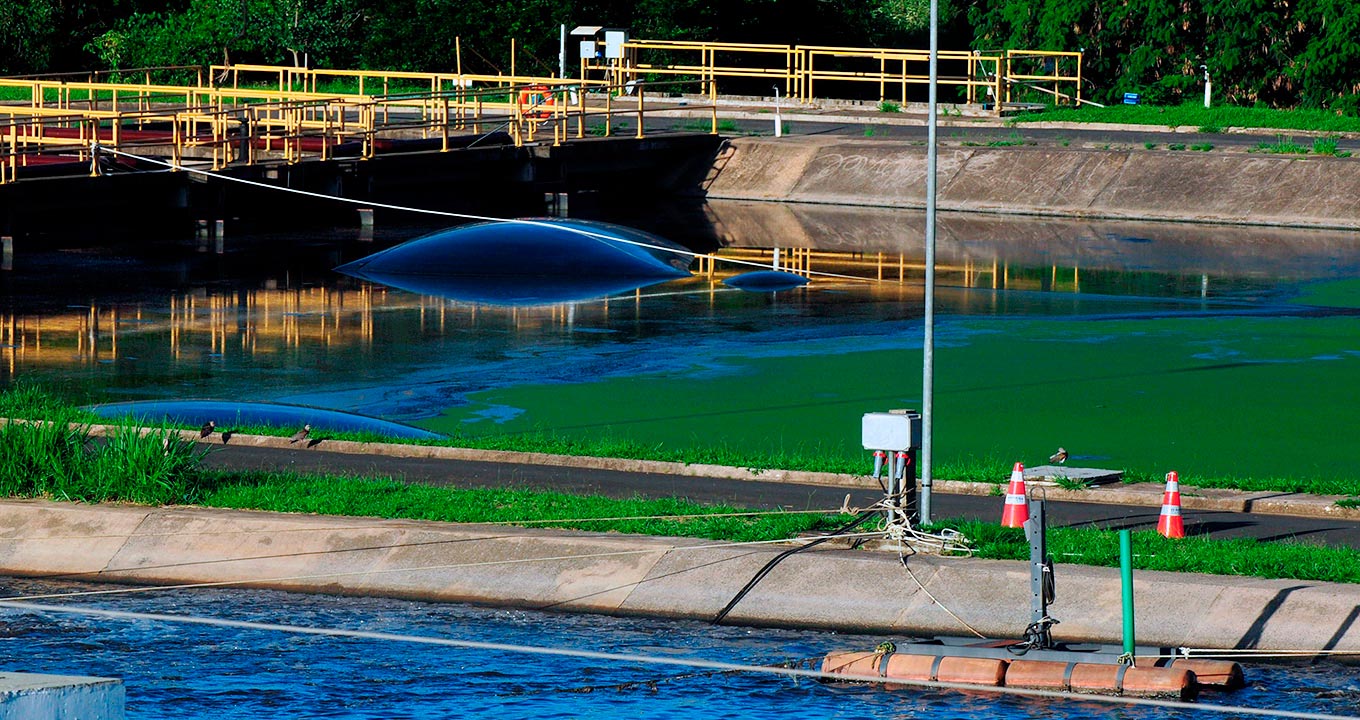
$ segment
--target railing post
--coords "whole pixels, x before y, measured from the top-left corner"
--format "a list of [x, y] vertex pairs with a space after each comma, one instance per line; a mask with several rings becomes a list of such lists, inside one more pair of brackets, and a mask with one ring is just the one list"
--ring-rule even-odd
[[637, 125], [636, 138], [641, 140], [644, 136], [644, 105], [645, 87], [641, 84], [637, 85], [638, 90], [637, 109]]

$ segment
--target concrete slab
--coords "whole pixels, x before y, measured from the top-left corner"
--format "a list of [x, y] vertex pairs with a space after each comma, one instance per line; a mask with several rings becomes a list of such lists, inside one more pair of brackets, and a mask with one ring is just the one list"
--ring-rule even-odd
[[[789, 545], [715, 543], [703, 540], [394, 520], [167, 508], [146, 510], [145, 526], [126, 531], [117, 565], [81, 579], [109, 582], [175, 584], [206, 581], [330, 594], [354, 594], [711, 620], [757, 571]], [[1018, 638], [1029, 619], [1028, 563], [912, 555], [903, 563], [895, 553], [816, 549], [787, 558], [750, 592], [729, 617], [732, 623], [924, 635], [982, 634]], [[1139, 642], [1169, 646], [1360, 650], [1360, 585], [1147, 572], [1135, 573]], [[1118, 570], [1065, 564], [1057, 567], [1056, 638], [1067, 641], [1117, 643], [1121, 632]], [[126, 508], [34, 502], [0, 502], [0, 515], [21, 526], [43, 517], [52, 533], [76, 535], [88, 528], [108, 529]], [[60, 559], [24, 548], [45, 539], [14, 537], [17, 551], [0, 557], [0, 574], [47, 574]]]
[[1042, 465], [1024, 469], [1024, 476], [1027, 484], [1031, 483], [1041, 486], [1058, 486], [1061, 480], [1079, 481], [1087, 486], [1112, 484], [1120, 482], [1122, 478], [1122, 471], [1096, 468], [1087, 468], [1053, 465]]
[[123, 720], [125, 708], [125, 690], [121, 680], [110, 678], [0, 672], [0, 717], [12, 720]]

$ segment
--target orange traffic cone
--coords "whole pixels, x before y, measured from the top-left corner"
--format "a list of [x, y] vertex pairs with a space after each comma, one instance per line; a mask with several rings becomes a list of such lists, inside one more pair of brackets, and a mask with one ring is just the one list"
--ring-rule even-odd
[[1173, 471], [1166, 475], [1167, 482], [1160, 516], [1157, 527], [1158, 533], [1168, 538], [1184, 538], [1185, 536], [1182, 517], [1178, 478], [1178, 474]]
[[1023, 474], [1024, 470], [1023, 463], [1016, 462], [1014, 466], [1010, 479], [1005, 501], [1001, 523], [1005, 527], [1021, 528], [1029, 518], [1028, 503]]

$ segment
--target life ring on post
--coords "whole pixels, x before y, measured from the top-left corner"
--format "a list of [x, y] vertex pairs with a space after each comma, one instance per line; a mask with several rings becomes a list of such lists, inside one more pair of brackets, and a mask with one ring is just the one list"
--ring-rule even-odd
[[519, 103], [521, 110], [525, 116], [540, 118], [551, 117], [552, 109], [555, 105], [555, 96], [546, 85], [532, 85], [520, 91], [519, 98]]

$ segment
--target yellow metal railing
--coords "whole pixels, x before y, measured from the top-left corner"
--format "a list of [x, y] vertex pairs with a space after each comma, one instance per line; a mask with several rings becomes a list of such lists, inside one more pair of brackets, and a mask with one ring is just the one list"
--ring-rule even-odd
[[[1082, 52], [1067, 52], [1024, 50], [1006, 50], [1005, 55], [1006, 96], [1005, 102], [1013, 102], [1013, 87], [1018, 85], [1050, 95], [1054, 104], [1061, 104], [1063, 100], [1079, 106], [1083, 101], [1081, 94], [1082, 82]], [[1062, 92], [1067, 83], [1071, 85], [1070, 92]], [[1052, 83], [1052, 90], [1045, 86]]]
[[[895, 96], [905, 103], [908, 85], [927, 84], [929, 54], [927, 50], [641, 40], [624, 43], [624, 57], [617, 59], [582, 58], [581, 75], [601, 74], [613, 86], [652, 76], [692, 76], [703, 82], [703, 94], [716, 99], [718, 78], [767, 78], [783, 84], [784, 94], [805, 103], [813, 100], [818, 83], [844, 82], [877, 84], [880, 102]], [[1081, 53], [1026, 50], [1011, 50], [1004, 52], [941, 51], [938, 56], [944, 71], [937, 76], [940, 85], [961, 87], [967, 103], [992, 102], [998, 114], [1003, 102], [1010, 102], [1014, 84], [1050, 92], [1056, 101], [1081, 102]]]
[[[459, 132], [479, 134], [504, 129], [516, 144], [550, 141], [555, 144], [587, 136], [589, 122], [603, 121], [602, 135], [613, 135], [615, 120], [623, 118], [636, 124], [636, 137], [644, 137], [647, 114], [655, 111], [648, 101], [659, 93], [673, 94], [677, 81], [635, 84], [627, 88], [577, 81], [535, 78], [532, 83], [506, 84], [526, 79], [463, 75], [450, 84], [450, 75], [243, 66], [213, 69], [208, 77], [232, 78], [232, 87], [0, 78], [0, 87], [27, 88], [29, 104], [0, 107], [0, 183], [10, 182], [38, 154], [57, 154], [71, 162], [91, 160], [96, 146], [129, 152], [154, 146], [154, 154], [171, 157], [177, 165], [186, 158], [209, 160], [215, 170], [234, 162], [250, 164], [265, 161], [297, 162], [308, 158], [331, 159], [340, 145], [356, 143], [359, 157], [371, 158], [383, 138], [441, 138], [441, 151], [454, 149], [449, 137]], [[385, 77], [389, 90], [397, 79], [429, 81], [436, 91], [369, 95], [323, 92], [327, 78]], [[260, 87], [250, 75], [266, 75], [282, 84]], [[711, 106], [707, 130], [717, 133], [716, 105]], [[627, 90], [633, 93], [630, 103], [616, 103], [613, 99]], [[99, 172], [99, 162], [91, 162], [92, 172]]]

